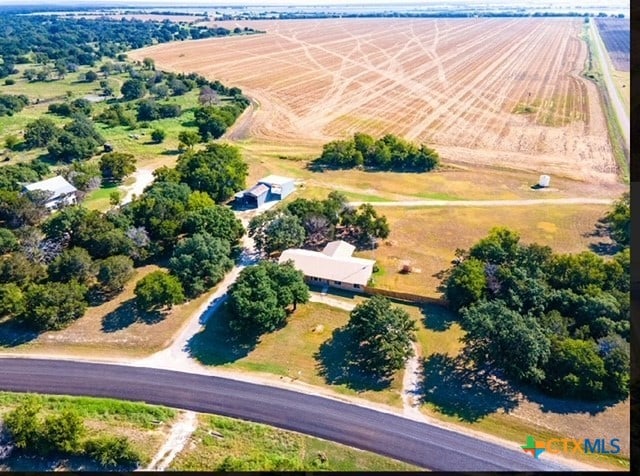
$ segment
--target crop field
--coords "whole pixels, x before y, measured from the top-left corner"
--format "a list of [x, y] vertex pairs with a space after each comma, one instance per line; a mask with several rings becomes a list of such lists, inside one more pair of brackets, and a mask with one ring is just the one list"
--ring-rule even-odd
[[257, 102], [242, 137], [252, 142], [289, 147], [303, 145], [319, 147], [324, 142], [360, 131], [376, 135], [391, 133], [434, 146], [445, 160], [473, 163], [497, 164], [521, 169], [553, 171], [583, 179], [614, 182], [616, 167], [608, 139], [605, 120], [595, 86], [580, 77], [587, 55], [587, 46], [580, 38], [582, 19], [511, 19], [353, 19], [245, 22], [247, 26], [268, 32], [264, 35], [216, 39], [158, 45], [130, 52], [131, 59], [153, 58], [159, 68], [177, 71], [196, 72], [240, 87]]
[[608, 53], [616, 70], [630, 72], [630, 20], [627, 18], [596, 18], [595, 22]]

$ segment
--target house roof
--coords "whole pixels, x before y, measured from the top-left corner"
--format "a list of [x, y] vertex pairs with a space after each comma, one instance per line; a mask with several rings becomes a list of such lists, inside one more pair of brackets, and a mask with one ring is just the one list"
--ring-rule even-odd
[[77, 192], [77, 190], [74, 186], [61, 176], [57, 176], [41, 181], [25, 185], [25, 189], [29, 191], [39, 190], [51, 192], [53, 194], [50, 200], [58, 197]]
[[342, 240], [337, 240], [327, 243], [322, 252], [322, 253], [328, 256], [337, 257], [351, 257], [356, 247]]
[[307, 276], [320, 278], [350, 284], [357, 284], [364, 286], [367, 284], [373, 271], [374, 260], [351, 257], [344, 257], [329, 256], [321, 252], [301, 249], [288, 249], [283, 252], [278, 260], [280, 264], [292, 259], [295, 268], [300, 270]]
[[246, 192], [245, 195], [248, 195], [253, 197], [257, 197], [261, 196], [269, 191], [269, 189], [266, 185], [262, 184], [258, 184], [253, 187]]
[[271, 186], [272, 185], [282, 185], [287, 183], [294, 182], [295, 179], [282, 176], [274, 175], [270, 175], [258, 181], [259, 184], [263, 184]]

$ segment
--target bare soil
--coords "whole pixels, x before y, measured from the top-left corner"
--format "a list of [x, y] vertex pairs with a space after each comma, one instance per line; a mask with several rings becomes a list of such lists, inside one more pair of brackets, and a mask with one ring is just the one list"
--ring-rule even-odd
[[[595, 86], [580, 77], [587, 55], [587, 46], [580, 38], [582, 19], [518, 19], [353, 19], [245, 22], [249, 26], [268, 32], [264, 35], [211, 39], [158, 45], [130, 52], [131, 59], [153, 58], [161, 69], [200, 73], [240, 87], [257, 102], [247, 137], [262, 143], [319, 144], [360, 131], [378, 135], [393, 133], [434, 146], [447, 161], [507, 165], [530, 170], [543, 169], [593, 181], [616, 182], [616, 167], [607, 135], [606, 124]], [[531, 113], [516, 113], [524, 104], [531, 107]]]

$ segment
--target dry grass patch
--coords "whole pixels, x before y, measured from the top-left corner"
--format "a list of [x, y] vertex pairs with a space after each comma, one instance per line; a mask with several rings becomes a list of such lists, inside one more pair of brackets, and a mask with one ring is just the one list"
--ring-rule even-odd
[[551, 189], [535, 190], [530, 187], [538, 183], [540, 174], [501, 167], [461, 164], [446, 161], [441, 170], [425, 173], [369, 172], [357, 170], [330, 170], [320, 173], [307, 169], [308, 162], [319, 156], [322, 146], [271, 145], [250, 141], [237, 142], [249, 167], [248, 185], [267, 175], [272, 174], [289, 176], [303, 181], [304, 185], [298, 193], [306, 198], [325, 197], [331, 190], [339, 190], [355, 201], [404, 200], [422, 200], [426, 199], [457, 200], [531, 199], [577, 197], [617, 197], [627, 188], [622, 184], [602, 184], [574, 180], [561, 175], [552, 175]]
[[[431, 145], [447, 160], [463, 160], [471, 164], [498, 164], [536, 171], [559, 173], [611, 183], [616, 180], [616, 168], [596, 87], [579, 76], [587, 56], [587, 46], [580, 38], [583, 27], [582, 19], [498, 18], [492, 19], [330, 19], [289, 22], [259, 21], [246, 23], [268, 34], [156, 45], [128, 53], [135, 60], [152, 57], [159, 68], [180, 72], [196, 72], [239, 87], [256, 101], [257, 107], [243, 136], [268, 144], [301, 144], [313, 146], [360, 131], [375, 135], [390, 133]], [[515, 106], [533, 97], [546, 106], [533, 118], [511, 113]]]
[[[325, 342], [332, 338], [333, 331], [345, 325], [349, 319], [349, 312], [318, 303], [309, 303], [301, 306], [290, 316], [286, 326], [274, 332], [262, 336], [257, 344], [253, 342], [234, 342], [227, 326], [228, 316], [223, 308], [215, 316], [210, 319], [205, 329], [195, 336], [191, 342], [191, 353], [204, 365], [222, 365], [226, 367], [257, 372], [264, 372], [279, 375], [283, 378], [297, 380], [314, 385], [325, 386], [344, 394], [355, 395], [373, 401], [397, 406], [401, 405], [401, 397], [402, 371], [395, 376], [388, 388], [380, 388], [365, 382], [357, 382], [352, 385], [341, 383], [330, 384], [333, 366], [338, 366], [341, 355], [336, 351], [325, 351], [325, 359], [316, 356]], [[322, 373], [323, 363], [330, 368], [327, 378]]]
[[[436, 274], [450, 266], [457, 247], [467, 249], [484, 236], [495, 226], [506, 226], [518, 232], [525, 243], [535, 242], [550, 246], [557, 252], [579, 252], [599, 242], [601, 238], [584, 236], [593, 231], [597, 221], [609, 208], [605, 205], [581, 205], [541, 206], [487, 207], [379, 208], [379, 212], [386, 216], [390, 225], [391, 235], [374, 250], [356, 253], [362, 257], [375, 259], [383, 271], [374, 275], [375, 287], [438, 297], [437, 288], [441, 281]], [[399, 273], [403, 263], [407, 261], [421, 272]]]
[[[17, 353], [48, 353], [58, 355], [71, 355], [95, 358], [104, 357], [111, 358], [115, 356], [128, 357], [144, 357], [165, 348], [197, 309], [206, 301], [211, 293], [215, 292], [215, 288], [199, 297], [184, 304], [175, 307], [163, 314], [140, 314], [135, 308], [135, 300], [134, 291], [136, 282], [153, 271], [163, 269], [156, 265], [148, 265], [136, 269], [136, 275], [127, 284], [124, 290], [113, 299], [96, 306], [88, 308], [84, 316], [63, 330], [45, 332], [20, 345], [1, 347], [3, 351], [9, 351]], [[0, 330], [0, 342], [5, 341]]]

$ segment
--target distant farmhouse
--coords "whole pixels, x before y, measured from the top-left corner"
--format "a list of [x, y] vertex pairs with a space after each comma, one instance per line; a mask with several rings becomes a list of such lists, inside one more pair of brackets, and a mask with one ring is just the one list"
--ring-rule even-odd
[[49, 195], [44, 205], [50, 210], [57, 209], [67, 205], [72, 205], [77, 203], [77, 190], [74, 186], [61, 176], [57, 176], [37, 182], [25, 185], [23, 188], [23, 192], [40, 191], [47, 192]]
[[294, 179], [275, 175], [270, 175], [258, 181], [258, 183], [250, 189], [239, 192], [235, 196], [235, 205], [241, 208], [258, 208], [267, 202], [283, 200], [285, 198], [295, 190], [295, 183]]
[[354, 291], [361, 292], [370, 280], [373, 270], [374, 260], [352, 257], [355, 247], [345, 241], [332, 241], [326, 245], [322, 252], [300, 249], [289, 249], [284, 251], [279, 258], [279, 264], [290, 260], [293, 261], [294, 267], [303, 272], [308, 282], [322, 286], [329, 286]]

